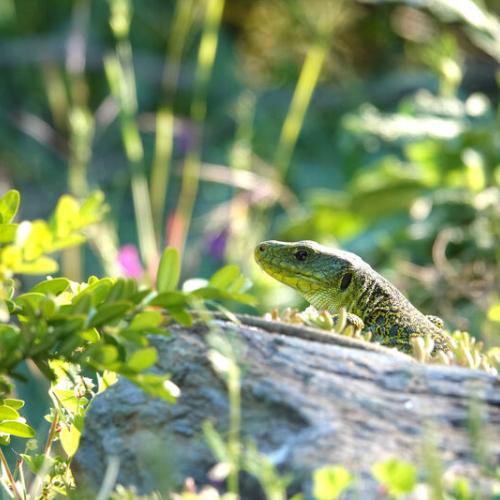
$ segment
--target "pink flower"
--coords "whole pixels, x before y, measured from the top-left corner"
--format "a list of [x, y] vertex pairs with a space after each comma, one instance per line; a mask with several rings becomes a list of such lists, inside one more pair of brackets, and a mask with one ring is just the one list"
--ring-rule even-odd
[[123, 274], [128, 277], [135, 278], [140, 278], [143, 274], [144, 270], [141, 263], [138, 251], [136, 246], [132, 244], [128, 244], [121, 247], [118, 254], [118, 262]]

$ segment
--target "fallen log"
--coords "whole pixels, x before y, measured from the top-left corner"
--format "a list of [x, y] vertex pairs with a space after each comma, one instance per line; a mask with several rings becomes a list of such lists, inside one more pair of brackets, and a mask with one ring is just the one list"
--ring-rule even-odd
[[[206, 443], [201, 424], [208, 420], [224, 435], [228, 428], [229, 407], [226, 387], [214, 370], [208, 356], [207, 335], [214, 327], [235, 346], [242, 370], [241, 390], [242, 442], [250, 440], [282, 471], [293, 475], [291, 491], [303, 491], [310, 496], [311, 472], [325, 464], [341, 464], [356, 475], [355, 494], [362, 498], [379, 498], [379, 488], [369, 472], [375, 462], [394, 457], [421, 464], [425, 461], [424, 450], [434, 446], [443, 463], [444, 469], [484, 484], [483, 469], [477, 460], [477, 445], [471, 441], [471, 408], [480, 422], [482, 442], [487, 443], [489, 460], [500, 462], [500, 379], [482, 372], [463, 368], [420, 364], [407, 356], [378, 346], [366, 350], [366, 343], [351, 339], [335, 341], [335, 336], [314, 330], [256, 319], [246, 321], [258, 326], [238, 325], [222, 320], [213, 321], [211, 328], [198, 324], [191, 328], [174, 327], [172, 336], [151, 339], [159, 351], [158, 371], [170, 373], [182, 394], [174, 406], [149, 397], [128, 381], [122, 380], [95, 398], [86, 418], [85, 430], [72, 467], [77, 479], [96, 491], [102, 483], [111, 462], [118, 466], [117, 483], [133, 487], [140, 493], [178, 491], [186, 477], [191, 477], [200, 485], [209, 483], [208, 472], [216, 462]], [[244, 477], [241, 498], [261, 498], [263, 494], [256, 482]]]

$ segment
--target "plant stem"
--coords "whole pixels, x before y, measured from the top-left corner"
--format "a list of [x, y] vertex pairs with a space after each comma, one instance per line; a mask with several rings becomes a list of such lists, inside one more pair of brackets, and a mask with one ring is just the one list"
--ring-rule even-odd
[[235, 359], [234, 366], [229, 375], [228, 384], [228, 388], [230, 408], [230, 416], [228, 440], [228, 449], [231, 456], [231, 460], [232, 464], [231, 471], [228, 477], [228, 491], [238, 497], [239, 489], [240, 451], [240, 438], [241, 416], [241, 382], [240, 384], [241, 375]]
[[54, 417], [50, 427], [48, 435], [46, 444], [44, 448], [44, 453], [45, 457], [49, 456], [51, 450], [52, 444], [54, 440], [57, 428], [57, 426], [59, 422], [59, 414], [57, 410], [56, 410], [54, 414]]
[[128, 36], [132, 13], [132, 5], [130, 0], [111, 0], [110, 4], [111, 10], [110, 24], [117, 43], [115, 54], [106, 57], [104, 63], [106, 74], [111, 91], [119, 106], [122, 138], [131, 173], [131, 185], [137, 231], [141, 256], [150, 270], [155, 266], [158, 256], [158, 250], [153, 221], [149, 188], [145, 172], [143, 146], [136, 118], [137, 110], [137, 91], [133, 66], [132, 48]]
[[187, 156], [185, 161], [179, 200], [174, 219], [175, 225], [169, 236], [170, 244], [178, 248], [182, 256], [188, 233], [198, 189], [201, 164], [202, 131], [206, 113], [206, 102], [208, 85], [214, 64], [218, 41], [218, 34], [225, 0], [206, 0], [206, 5], [203, 31], [199, 48], [195, 80], [194, 96], [191, 106], [191, 118], [198, 126], [200, 136]]
[[18, 500], [22, 500], [22, 497], [19, 492], [14, 478], [11, 472], [9, 467], [5, 456], [0, 446], [0, 461], [9, 480], [10, 486], [14, 495]]
[[275, 156], [274, 164], [276, 168], [279, 179], [284, 180], [286, 176], [293, 152], [301, 129], [303, 125], [305, 115], [311, 100], [312, 95], [317, 84], [327, 52], [327, 44], [321, 40], [317, 40], [309, 49], [302, 67], [300, 74], [289, 109], [282, 128]]
[[176, 9], [168, 43], [167, 55], [169, 59], [165, 62], [162, 82], [163, 92], [163, 103], [156, 115], [156, 126], [155, 149], [151, 175], [151, 201], [154, 221], [158, 242], [161, 238], [164, 212], [169, 180], [169, 174], [174, 144], [174, 125], [173, 100], [177, 88], [182, 57], [189, 30], [192, 25], [194, 5], [194, 0], [177, 0]]
[[[94, 119], [88, 107], [88, 89], [84, 74], [86, 59], [86, 38], [90, 17], [90, 6], [88, 0], [79, 0], [74, 3], [72, 25], [67, 45], [66, 68], [68, 74], [70, 106], [67, 113], [69, 136], [68, 181], [69, 192], [81, 200], [88, 194], [87, 171], [92, 153], [92, 144], [94, 132]], [[78, 246], [64, 250], [62, 254], [62, 267], [64, 275], [75, 281], [82, 281], [83, 266], [82, 249]]]

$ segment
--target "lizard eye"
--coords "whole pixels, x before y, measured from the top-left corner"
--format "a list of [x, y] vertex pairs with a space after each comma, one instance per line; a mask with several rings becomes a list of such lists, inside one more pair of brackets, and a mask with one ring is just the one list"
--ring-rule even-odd
[[340, 285], [340, 289], [341, 291], [345, 291], [349, 286], [351, 282], [352, 278], [352, 273], [347, 273], [343, 275]]
[[308, 253], [307, 251], [303, 249], [300, 249], [296, 251], [294, 255], [297, 260], [302, 261], [306, 260], [307, 256], [308, 258]]

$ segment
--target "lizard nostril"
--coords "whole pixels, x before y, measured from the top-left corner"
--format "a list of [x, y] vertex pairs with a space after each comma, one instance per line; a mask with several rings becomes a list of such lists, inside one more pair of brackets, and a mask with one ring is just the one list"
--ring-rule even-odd
[[264, 252], [265, 248], [265, 247], [264, 245], [260, 245], [259, 247], [259, 251], [262, 252]]

